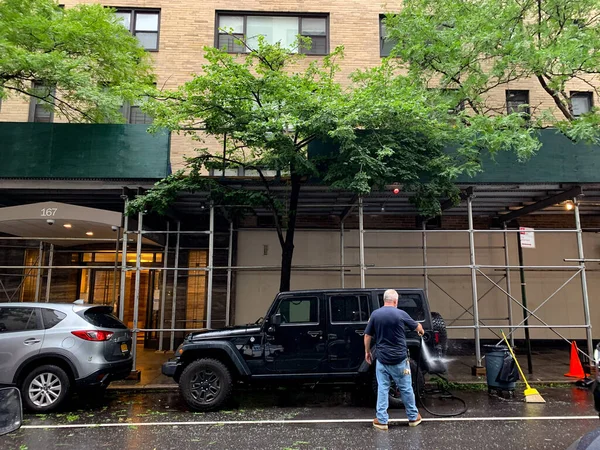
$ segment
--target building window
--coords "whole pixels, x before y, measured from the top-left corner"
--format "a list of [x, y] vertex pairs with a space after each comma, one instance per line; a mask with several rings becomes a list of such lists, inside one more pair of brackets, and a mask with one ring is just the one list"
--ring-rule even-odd
[[514, 113], [524, 113], [528, 115], [530, 114], [529, 101], [529, 90], [507, 90], [506, 95], [507, 111], [509, 114]]
[[121, 112], [125, 118], [127, 124], [153, 124], [153, 118], [142, 111], [140, 106], [136, 103], [131, 104], [126, 102], [121, 108]]
[[571, 101], [573, 116], [577, 117], [590, 112], [593, 106], [593, 97], [592, 92], [571, 92]]
[[29, 117], [29, 121], [32, 122], [49, 123], [53, 121], [54, 112], [52, 103], [43, 99], [50, 99], [50, 97], [54, 95], [54, 89], [36, 81], [33, 86], [33, 91], [37, 97], [31, 97]]
[[159, 47], [159, 34], [160, 10], [132, 9], [124, 9], [118, 8], [116, 12], [117, 17], [121, 18], [123, 24], [133, 35], [137, 37], [141, 44], [146, 50], [153, 51], [157, 51]]
[[387, 32], [385, 24], [385, 15], [380, 15], [379, 19], [380, 41], [380, 56], [385, 57], [390, 56], [392, 49], [397, 45], [398, 41], [387, 36]]
[[310, 48], [302, 47], [298, 50], [302, 53], [312, 55], [325, 55], [329, 52], [328, 31], [328, 15], [306, 15], [298, 16], [281, 14], [277, 15], [218, 13], [217, 18], [218, 27], [215, 39], [217, 47], [231, 53], [244, 53], [249, 50], [237, 40], [245, 39], [250, 48], [256, 48], [259, 34], [264, 36], [266, 41], [270, 44], [280, 43], [282, 47], [291, 48], [297, 39], [298, 35], [311, 38], [312, 44]]

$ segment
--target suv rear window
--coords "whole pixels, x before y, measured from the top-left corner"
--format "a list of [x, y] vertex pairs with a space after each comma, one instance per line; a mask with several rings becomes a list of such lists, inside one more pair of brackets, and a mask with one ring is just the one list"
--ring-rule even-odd
[[[408, 313], [413, 320], [417, 321], [421, 321], [425, 320], [425, 315], [423, 307], [423, 301], [421, 295], [416, 293], [412, 294], [402, 293], [399, 296], [398, 304], [398, 308], [403, 310]], [[378, 297], [380, 307], [383, 306], [383, 292]]]
[[83, 317], [86, 321], [95, 326], [106, 328], [121, 329], [125, 329], [127, 328], [117, 317], [112, 314], [112, 309], [108, 307], [95, 307], [87, 309], [83, 313]]
[[41, 309], [42, 317], [45, 329], [49, 329], [55, 326], [63, 320], [66, 316], [66, 314], [60, 311], [55, 310], [51, 309], [43, 308]]

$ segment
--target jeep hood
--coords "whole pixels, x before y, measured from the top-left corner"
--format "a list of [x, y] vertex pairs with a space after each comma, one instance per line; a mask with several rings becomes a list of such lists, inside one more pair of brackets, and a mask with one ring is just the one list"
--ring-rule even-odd
[[255, 325], [243, 325], [241, 326], [237, 326], [214, 330], [207, 330], [191, 333], [186, 337], [186, 341], [190, 341], [214, 339], [222, 339], [230, 337], [236, 337], [248, 334], [255, 334], [260, 332], [260, 327]]

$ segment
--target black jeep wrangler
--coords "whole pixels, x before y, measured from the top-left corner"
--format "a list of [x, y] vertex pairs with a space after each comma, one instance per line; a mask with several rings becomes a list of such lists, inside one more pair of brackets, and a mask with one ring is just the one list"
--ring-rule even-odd
[[[265, 319], [259, 319], [255, 324], [201, 332], [191, 333], [177, 349], [174, 358], [162, 365], [162, 373], [173, 378], [179, 383], [181, 392], [189, 406], [195, 410], [204, 411], [217, 409], [228, 399], [235, 382], [257, 383], [264, 380], [271, 384], [297, 383], [356, 382], [370, 385], [376, 390], [377, 386], [373, 368], [365, 362], [363, 338], [366, 325], [372, 311], [382, 306], [384, 289], [333, 289], [283, 292], [278, 294], [268, 311]], [[447, 346], [446, 326], [439, 314], [430, 312], [423, 289], [397, 289], [399, 296], [398, 307], [404, 310], [424, 327], [425, 333], [423, 340], [433, 353], [444, 354]], [[439, 363], [434, 368], [423, 362], [419, 364], [422, 342], [415, 332], [408, 332], [407, 342], [412, 360], [413, 385], [418, 394], [422, 391], [424, 383], [423, 372], [442, 372]], [[393, 385], [390, 394], [390, 407], [402, 405]]]

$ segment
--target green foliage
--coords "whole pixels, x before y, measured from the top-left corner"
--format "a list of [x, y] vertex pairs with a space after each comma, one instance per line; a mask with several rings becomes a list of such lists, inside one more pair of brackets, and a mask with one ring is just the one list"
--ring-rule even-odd
[[[505, 147], [516, 148], [525, 157], [538, 149], [531, 129], [543, 126], [556, 126], [570, 138], [597, 141], [599, 137], [598, 110], [579, 118], [574, 116], [570, 98], [573, 81], [588, 83], [587, 89], [598, 93], [593, 84], [600, 69], [600, 21], [597, 13], [600, 9], [600, 0], [508, 0], [500, 2], [495, 0], [406, 0], [400, 13], [387, 15], [386, 26], [390, 38], [397, 42], [393, 54], [408, 69], [409, 77], [431, 87], [453, 89], [455, 98], [468, 104], [467, 110], [461, 115], [470, 128], [467, 132], [482, 137], [481, 144], [492, 151]], [[531, 99], [531, 109], [538, 121], [530, 122], [521, 112], [508, 115], [504, 102], [492, 103], [488, 94], [493, 89], [519, 79], [530, 79], [539, 84], [547, 93], [546, 102], [554, 102], [553, 108], [541, 111], [539, 98]]]
[[[79, 5], [72, 8], [63, 9], [53, 0], [0, 0], [0, 98], [15, 95], [39, 97], [53, 107], [56, 112], [75, 122], [116, 122], [124, 120], [118, 111], [124, 100], [134, 100], [152, 85], [151, 59], [138, 42], [119, 22], [113, 10], [97, 5]], [[50, 88], [39, 91], [31, 88], [34, 81]]]

